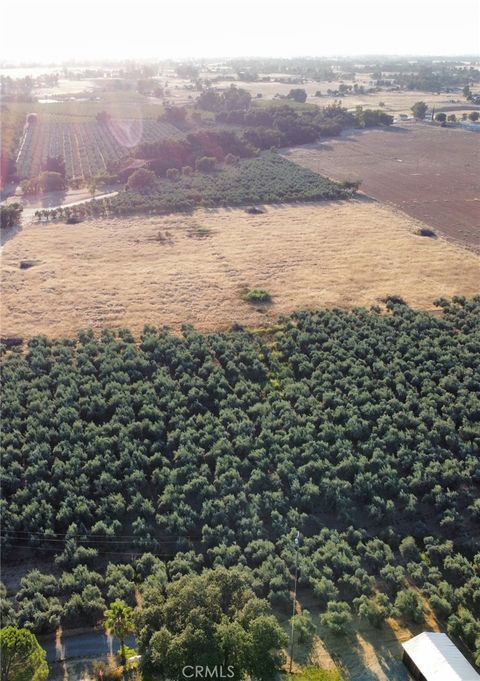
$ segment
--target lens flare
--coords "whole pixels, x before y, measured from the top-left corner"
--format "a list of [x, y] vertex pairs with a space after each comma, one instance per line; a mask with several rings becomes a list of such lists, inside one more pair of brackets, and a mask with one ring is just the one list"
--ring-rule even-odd
[[141, 140], [143, 132], [143, 122], [141, 118], [135, 119], [122, 119], [110, 118], [107, 124], [110, 131], [118, 143], [123, 146], [130, 149], [138, 145]]

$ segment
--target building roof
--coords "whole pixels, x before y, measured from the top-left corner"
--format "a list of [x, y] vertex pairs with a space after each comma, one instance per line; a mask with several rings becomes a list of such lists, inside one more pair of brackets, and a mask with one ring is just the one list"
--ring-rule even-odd
[[419, 670], [428, 681], [480, 681], [480, 676], [448, 637], [447, 635], [442, 633], [425, 632], [402, 644], [403, 648]]

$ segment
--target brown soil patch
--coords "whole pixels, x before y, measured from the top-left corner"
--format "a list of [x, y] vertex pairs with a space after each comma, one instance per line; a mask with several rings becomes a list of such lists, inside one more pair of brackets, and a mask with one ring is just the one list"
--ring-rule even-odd
[[362, 191], [375, 198], [393, 204], [414, 218], [421, 220], [451, 239], [480, 251], [480, 133], [413, 122], [383, 130], [378, 129], [353, 133], [324, 143], [293, 149], [286, 153], [289, 159], [335, 179], [358, 178], [362, 180]]
[[[417, 236], [418, 226], [404, 215], [368, 200], [270, 207], [262, 215], [250, 215], [240, 209], [200, 210], [192, 215], [88, 221], [74, 226], [28, 224], [3, 247], [2, 306], [2, 336], [71, 335], [81, 328], [129, 327], [138, 334], [145, 324], [168, 325], [178, 331], [183, 323], [191, 323], [204, 332], [225, 328], [236, 322], [260, 327], [299, 308], [369, 306], [394, 293], [416, 308], [432, 309], [432, 301], [439, 296], [472, 295], [478, 291], [480, 261], [477, 256], [442, 240]], [[253, 305], [241, 299], [246, 290], [262, 287], [272, 295], [271, 305]], [[39, 261], [35, 268], [19, 269], [20, 261], [30, 259]]]

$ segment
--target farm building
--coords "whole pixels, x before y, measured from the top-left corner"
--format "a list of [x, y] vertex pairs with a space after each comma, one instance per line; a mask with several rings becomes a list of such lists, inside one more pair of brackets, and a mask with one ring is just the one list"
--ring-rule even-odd
[[480, 681], [480, 676], [453, 643], [446, 634], [438, 633], [424, 632], [403, 644], [403, 661], [410, 673], [416, 681]]

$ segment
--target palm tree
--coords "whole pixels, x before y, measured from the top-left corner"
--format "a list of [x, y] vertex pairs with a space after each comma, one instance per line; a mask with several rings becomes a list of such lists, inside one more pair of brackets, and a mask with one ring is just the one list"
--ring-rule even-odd
[[121, 658], [122, 665], [125, 666], [126, 662], [125, 651], [125, 639], [126, 635], [134, 631], [134, 626], [132, 616], [133, 609], [120, 600], [115, 600], [105, 612], [105, 626], [108, 631], [120, 640]]

